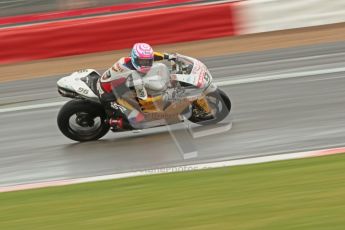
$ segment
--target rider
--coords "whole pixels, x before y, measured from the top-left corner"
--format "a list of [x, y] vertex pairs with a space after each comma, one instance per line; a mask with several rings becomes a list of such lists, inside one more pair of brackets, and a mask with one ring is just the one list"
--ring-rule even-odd
[[[137, 102], [128, 98], [127, 95], [132, 92], [126, 84], [129, 75], [125, 73], [133, 70], [137, 71], [143, 78], [150, 70], [154, 61], [169, 60], [169, 61], [177, 59], [176, 58], [175, 54], [171, 54], [154, 52], [151, 46], [145, 43], [135, 43], [131, 52], [130, 57], [124, 57], [120, 59], [110, 68], [103, 74], [98, 83], [98, 89], [101, 100], [110, 106], [116, 104], [126, 108], [126, 114], [128, 119], [131, 124], [135, 124], [144, 120], [144, 116], [141, 112]], [[122, 119], [110, 119], [110, 125], [116, 125], [120, 127], [123, 125]], [[127, 98], [125, 100], [121, 98]]]

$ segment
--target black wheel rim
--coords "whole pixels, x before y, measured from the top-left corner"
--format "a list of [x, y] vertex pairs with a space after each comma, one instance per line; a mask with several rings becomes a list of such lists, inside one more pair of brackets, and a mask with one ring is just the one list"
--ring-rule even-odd
[[102, 126], [102, 117], [98, 115], [93, 115], [88, 113], [82, 112], [83, 113], [78, 112], [71, 115], [68, 120], [68, 125], [70, 132], [79, 136], [89, 136], [93, 135], [101, 130]]

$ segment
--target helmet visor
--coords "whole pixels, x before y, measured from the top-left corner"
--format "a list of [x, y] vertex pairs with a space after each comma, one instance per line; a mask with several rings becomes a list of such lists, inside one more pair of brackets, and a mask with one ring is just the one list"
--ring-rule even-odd
[[153, 59], [138, 59], [138, 65], [141, 66], [145, 66], [146, 67], [154, 65], [153, 64]]

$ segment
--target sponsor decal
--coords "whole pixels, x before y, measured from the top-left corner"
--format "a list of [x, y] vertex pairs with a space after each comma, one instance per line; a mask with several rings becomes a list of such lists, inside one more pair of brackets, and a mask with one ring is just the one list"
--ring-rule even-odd
[[126, 110], [128, 110], [124, 107], [120, 105], [115, 102], [111, 102], [111, 107], [117, 110], [119, 110], [123, 113], [125, 113]]
[[103, 74], [102, 79], [102, 80], [106, 80], [110, 78], [111, 76], [111, 74], [109, 70], [108, 70]]
[[119, 63], [115, 63], [115, 64], [116, 65], [112, 66], [112, 70], [116, 72], [124, 72], [124, 70], [120, 65]]
[[193, 67], [193, 72], [191, 73], [196, 74], [200, 71], [201, 67], [198, 62], [196, 62], [194, 68]]
[[137, 92], [138, 96], [141, 97], [145, 97], [146, 93], [145, 95], [145, 90], [143, 89], [138, 89]]
[[198, 82], [197, 81], [197, 86], [198, 88], [202, 88], [204, 86], [204, 82], [205, 72], [203, 71], [201, 71], [199, 75]]
[[152, 119], [166, 119], [175, 118], [179, 116], [179, 114], [177, 113], [169, 113], [171, 114], [165, 113], [160, 113], [156, 112], [158, 113], [152, 113], [145, 116], [147, 116], [151, 118]]

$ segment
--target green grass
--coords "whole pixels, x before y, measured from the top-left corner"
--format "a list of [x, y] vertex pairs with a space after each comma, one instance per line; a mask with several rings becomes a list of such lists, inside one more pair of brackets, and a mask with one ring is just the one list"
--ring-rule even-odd
[[345, 229], [345, 155], [332, 156], [245, 166], [232, 167], [210, 170], [141, 177], [52, 188], [6, 193], [0, 194], [0, 230], [17, 229], [133, 229], [218, 229], [234, 229], [238, 230], [249, 229], [262, 229], [266, 230], [275, 229], [283, 230], [288, 229], [332, 229]]

